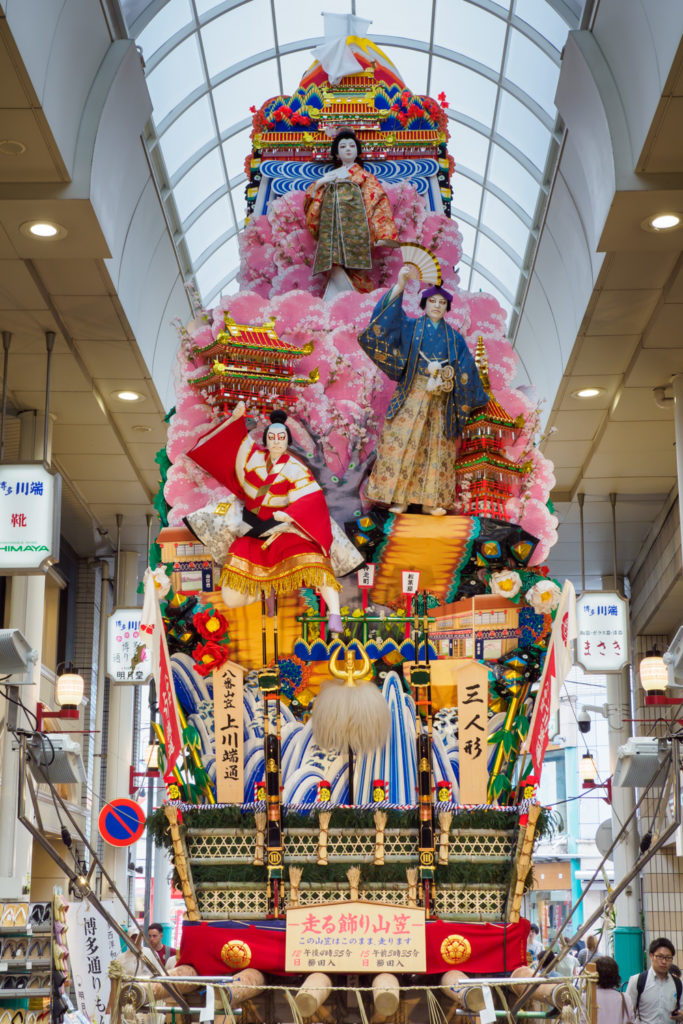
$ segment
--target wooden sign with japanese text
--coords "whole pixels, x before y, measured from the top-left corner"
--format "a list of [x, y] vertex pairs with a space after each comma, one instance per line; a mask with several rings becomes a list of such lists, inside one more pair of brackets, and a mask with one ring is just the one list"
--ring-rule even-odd
[[355, 973], [400, 972], [420, 973], [426, 971], [425, 909], [361, 901], [341, 901], [287, 909], [286, 917], [286, 970], [298, 973], [311, 971]]
[[475, 661], [463, 661], [454, 670], [457, 688], [459, 754], [460, 804], [481, 804], [487, 802], [488, 771], [487, 767], [488, 739], [488, 667]]
[[218, 803], [242, 803], [244, 799], [243, 756], [243, 689], [244, 667], [234, 662], [228, 661], [213, 671], [214, 715], [216, 751], [216, 798]]

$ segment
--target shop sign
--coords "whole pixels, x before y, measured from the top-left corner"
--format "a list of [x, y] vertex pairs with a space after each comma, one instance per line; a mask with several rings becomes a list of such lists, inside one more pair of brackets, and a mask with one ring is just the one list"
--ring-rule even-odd
[[61, 476], [48, 470], [42, 463], [0, 464], [0, 575], [21, 574], [41, 574], [59, 560], [59, 547], [61, 504]]
[[[108, 973], [109, 965], [120, 953], [119, 939], [104, 917], [87, 901], [69, 903], [67, 907], [67, 926], [64, 931], [69, 952], [69, 962], [77, 1011], [93, 1024], [104, 1024], [109, 1018], [107, 1012], [111, 983]], [[113, 901], [105, 901], [103, 905], [115, 917], [117, 909]]]
[[586, 672], [601, 673], [617, 672], [630, 662], [629, 622], [629, 602], [616, 592], [588, 591], [578, 596], [576, 605], [577, 625], [577, 661]]
[[148, 681], [152, 674], [152, 665], [150, 652], [141, 634], [140, 628], [142, 612], [142, 608], [119, 608], [108, 617], [106, 673], [114, 683], [127, 684], [142, 684]]
[[332, 903], [310, 905], [288, 909], [286, 916], [286, 970], [297, 973], [307, 972], [394, 973], [423, 973], [426, 969], [425, 909], [359, 901], [343, 901]]

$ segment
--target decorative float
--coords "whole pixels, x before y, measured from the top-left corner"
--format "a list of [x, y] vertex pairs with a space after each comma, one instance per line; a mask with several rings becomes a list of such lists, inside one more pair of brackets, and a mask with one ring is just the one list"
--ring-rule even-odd
[[180, 329], [177, 402], [159, 461], [163, 479], [157, 507], [163, 524], [147, 573], [145, 623], [158, 642], [161, 722], [157, 724], [169, 800], [149, 821], [158, 842], [169, 846], [187, 909], [177, 970], [226, 976], [231, 999], [248, 1021], [300, 1018], [366, 1020], [364, 1006], [388, 1019], [429, 1019], [437, 1000], [448, 1013], [464, 998], [459, 981], [471, 975], [507, 975], [526, 964], [527, 923], [520, 915], [534, 841], [552, 826], [535, 799], [553, 702], [566, 667], [571, 590], [550, 579], [543, 563], [557, 534], [549, 500], [553, 468], [537, 449], [539, 412], [513, 382], [517, 359], [505, 335], [505, 315], [493, 296], [460, 289], [461, 234], [451, 218], [446, 100], [414, 95], [384, 53], [369, 40], [343, 36], [327, 45], [292, 95], [274, 97], [253, 110], [253, 152], [247, 157], [249, 221], [241, 237], [240, 290]]

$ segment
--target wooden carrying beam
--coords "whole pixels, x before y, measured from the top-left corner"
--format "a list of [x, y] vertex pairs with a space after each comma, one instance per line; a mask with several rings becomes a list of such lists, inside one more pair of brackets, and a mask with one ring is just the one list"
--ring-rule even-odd
[[187, 911], [188, 920], [201, 920], [197, 905], [189, 861], [186, 855], [185, 845], [181, 836], [178, 819], [178, 811], [176, 807], [166, 805], [164, 808], [169, 824], [173, 847], [174, 861]]

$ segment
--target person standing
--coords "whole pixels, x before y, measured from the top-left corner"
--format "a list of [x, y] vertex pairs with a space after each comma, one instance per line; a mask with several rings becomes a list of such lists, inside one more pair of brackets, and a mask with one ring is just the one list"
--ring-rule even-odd
[[527, 943], [527, 950], [532, 956], [535, 961], [543, 951], [544, 947], [540, 939], [540, 933], [539, 926], [533, 923], [531, 923]]
[[177, 954], [177, 950], [173, 947], [164, 945], [163, 940], [163, 926], [158, 923], [151, 923], [148, 928], [147, 932], [151, 948], [161, 962], [164, 967], [168, 959]]
[[633, 975], [629, 980], [626, 992], [634, 1007], [634, 1020], [640, 1024], [669, 1024], [673, 1021], [683, 1021], [683, 1010], [681, 1006], [681, 981], [670, 974], [670, 968], [673, 962], [675, 951], [674, 944], [667, 938], [661, 937], [652, 941], [649, 946], [650, 968], [638, 975]]
[[598, 945], [599, 941], [597, 936], [592, 934], [587, 937], [585, 948], [578, 953], [578, 958], [579, 966], [583, 969], [587, 963], [590, 963], [597, 959], [598, 955]]
[[618, 990], [621, 983], [617, 962], [610, 956], [600, 956], [595, 958], [595, 965], [598, 977], [596, 994], [597, 1010], [597, 1024], [630, 1024], [634, 1021], [632, 1001], [628, 996]]

